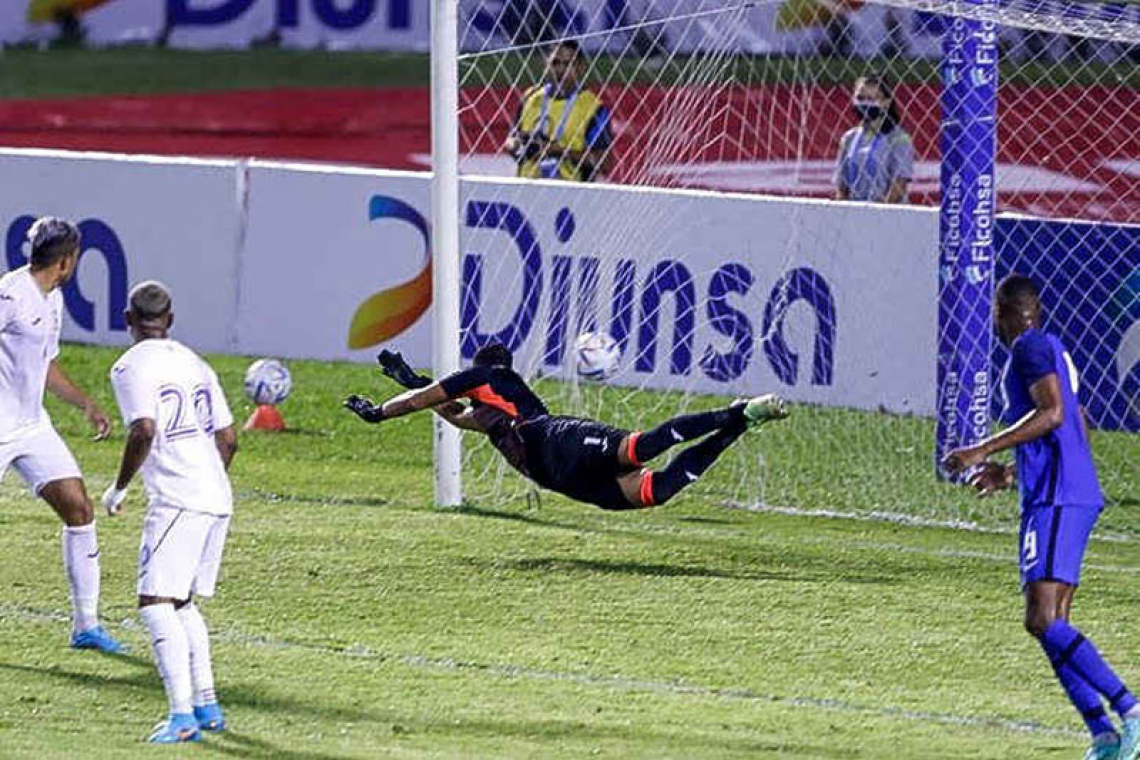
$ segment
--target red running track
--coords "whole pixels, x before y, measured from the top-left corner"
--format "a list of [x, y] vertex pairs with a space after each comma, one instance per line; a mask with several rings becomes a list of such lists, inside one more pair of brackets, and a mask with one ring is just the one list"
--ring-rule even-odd
[[[215, 157], [251, 157], [340, 163], [402, 169], [422, 169], [430, 146], [429, 92], [424, 88], [255, 91], [0, 102], [0, 145]], [[615, 181], [818, 196], [828, 194], [831, 163], [840, 134], [852, 124], [846, 88], [809, 85], [779, 84], [714, 88], [630, 88], [601, 93], [614, 110], [617, 132]], [[1002, 207], [1044, 215], [1140, 221], [1140, 93], [1122, 88], [1033, 88], [1005, 86], [999, 104], [999, 175]], [[938, 91], [932, 86], [898, 87], [897, 96], [920, 161], [910, 200], [917, 203], [937, 202]], [[508, 129], [519, 95], [506, 89], [463, 94], [461, 109], [463, 151], [494, 155]]]

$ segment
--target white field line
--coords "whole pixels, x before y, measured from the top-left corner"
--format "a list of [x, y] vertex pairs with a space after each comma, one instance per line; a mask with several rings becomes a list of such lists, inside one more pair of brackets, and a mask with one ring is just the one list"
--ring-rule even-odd
[[[1009, 554], [1003, 554], [973, 550], [951, 549], [935, 549], [898, 543], [857, 540], [843, 540], [843, 545], [864, 549], [879, 550], [941, 558], [977, 559], [991, 561], [1016, 568], [1017, 558], [1012, 546]], [[1140, 574], [1140, 567], [1136, 566], [1106, 565], [1097, 563], [1083, 562], [1081, 568], [1107, 572]], [[802, 543], [834, 544], [834, 539], [801, 539]]]
[[[776, 514], [799, 517], [851, 520], [889, 523], [911, 527], [947, 529], [973, 533], [1007, 535], [1017, 533], [1013, 527], [988, 527], [966, 520], [944, 520], [888, 511], [872, 510], [867, 511], [853, 510], [849, 511], [830, 509], [806, 509], [795, 507], [760, 504], [746, 504], [725, 501], [721, 503], [724, 508], [763, 514]], [[1127, 535], [1098, 531], [1093, 534], [1092, 540], [1114, 543], [1134, 543], [1136, 539]]]
[[[1014, 720], [993, 716], [974, 716], [867, 705], [835, 698], [767, 694], [744, 688], [710, 687], [671, 681], [657, 681], [629, 678], [621, 676], [553, 671], [501, 663], [489, 663], [409, 654], [387, 653], [361, 645], [338, 647], [279, 639], [263, 635], [251, 635], [232, 629], [212, 632], [213, 640], [265, 650], [310, 652], [335, 656], [395, 662], [413, 668], [485, 674], [502, 678], [568, 683], [616, 690], [678, 696], [687, 696], [779, 705], [848, 714], [857, 714], [922, 723], [979, 728], [1042, 735], [1081, 737], [1084, 732], [1047, 726], [1031, 721]], [[18, 605], [0, 604], [0, 619], [14, 618], [30, 622], [66, 622], [70, 616], [60, 611], [39, 610]], [[137, 630], [141, 627], [133, 617], [122, 621], [118, 627]]]
[[[992, 527], [965, 520], [948, 520], [924, 517], [885, 510], [844, 510], [821, 508], [804, 508], [756, 503], [748, 504], [732, 501], [721, 501], [718, 506], [733, 510], [762, 514], [776, 514], [795, 517], [881, 522], [909, 527], [951, 530], [977, 534], [1014, 535], [1018, 531], [1013, 527]], [[638, 533], [679, 532], [714, 535], [722, 531], [696, 530], [691, 526], [662, 528], [658, 525], [650, 526], [646, 524], [638, 525], [624, 522], [615, 524], [621, 532]], [[274, 493], [255, 489], [239, 491], [236, 495], [243, 500], [254, 500], [270, 503], [300, 501], [295, 495]], [[1097, 530], [1090, 540], [1111, 543], [1137, 543], [1134, 537], [1124, 534], [1106, 532]], [[322, 502], [322, 506], [340, 506], [351, 505], [355, 499], [331, 497]], [[572, 529], [587, 531], [591, 529], [587, 526]], [[584, 504], [583, 509], [594, 509]]]

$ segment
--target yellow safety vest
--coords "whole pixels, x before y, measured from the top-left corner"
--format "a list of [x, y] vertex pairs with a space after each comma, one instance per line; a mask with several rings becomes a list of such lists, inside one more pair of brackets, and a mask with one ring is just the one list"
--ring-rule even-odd
[[[549, 95], [550, 85], [544, 84], [532, 88], [524, 94], [517, 122], [517, 129], [528, 134], [540, 132], [551, 142], [564, 150], [582, 153], [586, 150], [587, 130], [591, 121], [603, 104], [600, 99], [593, 91], [582, 88], [567, 97], [553, 97]], [[564, 180], [585, 181], [590, 178], [583, 176], [577, 161], [563, 161], [558, 162], [558, 176]], [[531, 159], [519, 162], [516, 176], [531, 178], [543, 177], [538, 160]]]

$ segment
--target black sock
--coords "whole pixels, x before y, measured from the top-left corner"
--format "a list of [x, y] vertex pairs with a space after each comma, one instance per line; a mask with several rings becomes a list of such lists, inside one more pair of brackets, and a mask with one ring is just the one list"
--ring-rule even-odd
[[712, 411], [678, 416], [649, 431], [635, 434], [630, 452], [632, 460], [639, 464], [652, 460], [670, 448], [680, 443], [690, 441], [730, 425], [743, 419], [743, 403], [729, 407]]
[[705, 440], [684, 450], [663, 470], [652, 472], [650, 486], [653, 505], [663, 504], [701, 476], [731, 444], [735, 442], [746, 429], [743, 418], [716, 432]]

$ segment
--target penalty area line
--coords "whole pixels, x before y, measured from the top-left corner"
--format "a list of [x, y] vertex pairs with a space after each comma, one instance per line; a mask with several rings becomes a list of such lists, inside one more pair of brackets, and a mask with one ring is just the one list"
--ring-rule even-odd
[[[502, 663], [489, 663], [458, 659], [383, 652], [364, 645], [334, 646], [285, 640], [263, 635], [252, 635], [229, 628], [211, 632], [212, 640], [266, 650], [305, 652], [399, 664], [413, 668], [483, 674], [504, 678], [554, 682], [670, 696], [691, 696], [810, 709], [846, 714], [855, 714], [922, 723], [1074, 738], [1084, 736], [1083, 732], [1043, 725], [1032, 721], [989, 716], [974, 716], [887, 706], [879, 707], [836, 698], [769, 694], [745, 688], [713, 687], [674, 681], [657, 681], [610, 675], [554, 671]], [[16, 605], [0, 604], [0, 619], [15, 618], [30, 622], [62, 622], [70, 619], [66, 613], [55, 610], [42, 610]], [[126, 618], [117, 627], [134, 631], [142, 628], [134, 618]]]

